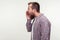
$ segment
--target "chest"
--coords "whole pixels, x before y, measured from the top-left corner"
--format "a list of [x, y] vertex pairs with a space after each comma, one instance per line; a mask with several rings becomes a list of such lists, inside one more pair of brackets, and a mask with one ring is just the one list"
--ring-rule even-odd
[[33, 29], [37, 30], [39, 28], [40, 24], [38, 19], [34, 20], [32, 27]]

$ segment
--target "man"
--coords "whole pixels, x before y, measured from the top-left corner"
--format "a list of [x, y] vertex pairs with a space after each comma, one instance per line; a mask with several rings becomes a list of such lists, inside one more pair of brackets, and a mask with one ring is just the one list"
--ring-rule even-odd
[[[26, 25], [27, 31], [32, 33], [31, 36], [31, 40], [50, 40], [50, 34], [51, 24], [47, 18], [40, 12], [40, 7], [39, 3], [35, 2], [31, 2], [29, 3], [28, 4], [28, 9], [26, 13], [26, 16], [27, 20]], [[33, 23], [32, 21], [33, 19]]]

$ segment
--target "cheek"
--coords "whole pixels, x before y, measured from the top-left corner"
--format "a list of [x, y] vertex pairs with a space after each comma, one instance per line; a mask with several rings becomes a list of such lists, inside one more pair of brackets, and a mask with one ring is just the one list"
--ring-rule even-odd
[[32, 12], [32, 10], [29, 10], [30, 15]]

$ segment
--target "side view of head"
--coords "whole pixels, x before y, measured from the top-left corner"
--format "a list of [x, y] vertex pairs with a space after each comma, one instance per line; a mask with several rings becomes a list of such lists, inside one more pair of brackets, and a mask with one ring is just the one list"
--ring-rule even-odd
[[38, 12], [39, 14], [40, 10], [40, 6], [39, 3], [35, 2], [29, 2], [28, 5], [28, 12], [32, 15], [34, 15], [35, 12]]

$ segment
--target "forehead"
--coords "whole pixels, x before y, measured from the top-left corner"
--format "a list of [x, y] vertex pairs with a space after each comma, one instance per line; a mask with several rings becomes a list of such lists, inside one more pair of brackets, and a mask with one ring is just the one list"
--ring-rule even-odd
[[32, 4], [29, 4], [28, 7], [32, 7]]

